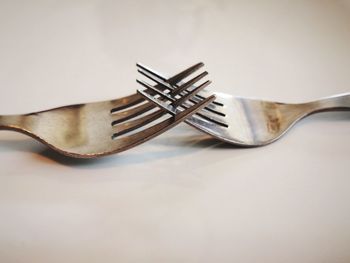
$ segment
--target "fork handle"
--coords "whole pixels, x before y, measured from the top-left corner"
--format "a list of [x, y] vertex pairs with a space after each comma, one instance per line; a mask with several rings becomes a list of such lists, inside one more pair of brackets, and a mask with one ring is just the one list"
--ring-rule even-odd
[[31, 114], [27, 114], [29, 115], [0, 115], [0, 130], [15, 130], [17, 131], [22, 130], [26, 130], [30, 128], [34, 123], [33, 120], [33, 118], [31, 118]]
[[309, 108], [309, 113], [323, 112], [330, 111], [350, 111], [350, 93], [344, 93], [346, 94], [341, 94], [317, 100], [312, 102], [306, 103], [306, 104]]

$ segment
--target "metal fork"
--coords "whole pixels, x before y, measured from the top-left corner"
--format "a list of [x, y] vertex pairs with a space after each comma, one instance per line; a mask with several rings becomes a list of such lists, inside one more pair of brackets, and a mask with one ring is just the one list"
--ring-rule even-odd
[[[213, 101], [215, 97], [211, 96], [195, 104], [191, 107], [185, 110], [181, 110], [177, 105], [169, 105], [168, 109], [172, 109], [171, 114], [165, 114], [165, 111], [144, 100], [143, 97], [138, 94], [131, 96], [125, 97], [118, 99], [99, 102], [66, 106], [49, 110], [27, 114], [17, 115], [0, 116], [0, 130], [10, 130], [20, 132], [30, 136], [55, 150], [60, 153], [69, 156], [79, 158], [93, 158], [112, 154], [127, 150], [148, 140], [166, 131], [184, 120]], [[197, 89], [187, 95], [184, 100], [188, 99], [201, 89]], [[139, 104], [135, 110], [135, 104]]]
[[[185, 103], [179, 102], [185, 108], [191, 107], [191, 103], [196, 103], [208, 96], [215, 95], [216, 100], [194, 115], [187, 118], [185, 122], [202, 131], [216, 138], [228, 143], [243, 146], [262, 146], [274, 142], [287, 132], [293, 125], [303, 118], [314, 113], [329, 111], [350, 111], [350, 93], [337, 95], [305, 103], [295, 103], [297, 104], [275, 102], [241, 97], [237, 97], [227, 94], [204, 90], [195, 97], [195, 99]], [[143, 70], [144, 75], [156, 83], [152, 90], [157, 89], [158, 94], [164, 99], [169, 99], [174, 103], [182, 98], [175, 96], [185, 94], [192, 88], [179, 89], [183, 84], [182, 78], [184, 73], [177, 74], [175, 78], [168, 78], [156, 71], [143, 65], [139, 65]], [[145, 93], [141, 94], [146, 98], [162, 108], [162, 101]]]

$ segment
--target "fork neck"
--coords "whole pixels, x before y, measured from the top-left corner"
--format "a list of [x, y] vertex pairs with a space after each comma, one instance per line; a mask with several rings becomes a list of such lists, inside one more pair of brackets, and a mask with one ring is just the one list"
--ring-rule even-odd
[[347, 94], [341, 94], [329, 97], [324, 98], [304, 104], [308, 106], [309, 111], [310, 115], [312, 113], [320, 112], [333, 111], [350, 111], [350, 93], [345, 93]]
[[0, 130], [31, 130], [31, 129], [35, 124], [35, 119], [33, 115], [36, 115], [34, 114], [30, 114], [26, 115], [0, 115]]

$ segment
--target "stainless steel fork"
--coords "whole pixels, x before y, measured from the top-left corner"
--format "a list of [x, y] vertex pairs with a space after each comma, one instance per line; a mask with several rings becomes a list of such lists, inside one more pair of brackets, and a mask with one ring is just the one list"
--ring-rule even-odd
[[[195, 97], [190, 102], [180, 103], [184, 108], [187, 108], [208, 96], [215, 95], [216, 100], [202, 110], [187, 118], [185, 122], [198, 129], [222, 141], [233, 144], [243, 146], [262, 146], [274, 142], [287, 132], [293, 125], [303, 118], [312, 114], [325, 111], [350, 111], [350, 93], [337, 95], [305, 103], [295, 103], [297, 104], [275, 102], [255, 99], [231, 96], [232, 95], [204, 90]], [[177, 74], [175, 78], [167, 78], [158, 72], [143, 65], [139, 65], [143, 72], [143, 74], [156, 83], [152, 90], [157, 89], [158, 93], [163, 99], [172, 101], [174, 103], [182, 98], [176, 96], [185, 94], [192, 89], [187, 85], [185, 89], [178, 88], [184, 85], [183, 80], [179, 81], [184, 73]], [[142, 94], [145, 98], [162, 107], [162, 101], [144, 92]]]
[[[168, 130], [207, 105], [214, 100], [215, 96], [210, 96], [204, 100], [197, 103], [185, 110], [181, 110], [177, 105], [173, 105], [171, 114], [165, 114], [164, 110], [160, 108], [156, 108], [153, 104], [146, 101], [140, 95], [121, 98], [114, 100], [83, 104], [73, 105], [28, 114], [18, 115], [0, 116], [0, 130], [10, 130], [20, 132], [28, 135], [34, 138], [62, 154], [73, 157], [80, 158], [93, 158], [112, 154], [127, 150], [148, 140]], [[187, 94], [184, 100], [190, 99], [200, 88], [192, 93]], [[137, 109], [133, 108], [136, 103], [138, 105]]]

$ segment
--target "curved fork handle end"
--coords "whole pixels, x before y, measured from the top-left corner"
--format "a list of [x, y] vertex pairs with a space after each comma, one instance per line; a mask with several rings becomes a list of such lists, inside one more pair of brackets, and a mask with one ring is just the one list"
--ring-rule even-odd
[[310, 106], [310, 113], [322, 112], [329, 111], [350, 111], [350, 93], [344, 93], [346, 94], [341, 94], [321, 99], [306, 104]]

